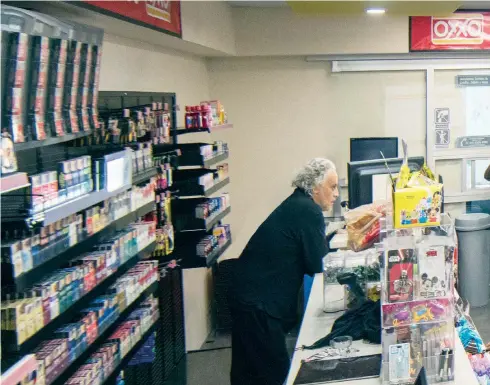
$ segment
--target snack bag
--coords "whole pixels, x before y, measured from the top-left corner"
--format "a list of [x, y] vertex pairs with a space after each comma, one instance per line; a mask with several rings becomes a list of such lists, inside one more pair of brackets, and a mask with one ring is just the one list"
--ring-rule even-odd
[[361, 206], [353, 210], [349, 211], [344, 215], [348, 234], [348, 246], [355, 251], [360, 251], [369, 248], [375, 243], [379, 241], [380, 227], [379, 219], [385, 216], [389, 205], [387, 201], [378, 203]]

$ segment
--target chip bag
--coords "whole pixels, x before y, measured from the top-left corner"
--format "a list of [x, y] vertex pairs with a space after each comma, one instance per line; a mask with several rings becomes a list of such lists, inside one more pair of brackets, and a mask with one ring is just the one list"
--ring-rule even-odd
[[371, 247], [375, 243], [379, 241], [380, 229], [380, 219], [386, 216], [388, 209], [391, 205], [389, 202], [380, 202], [361, 206], [345, 213], [344, 217], [346, 222], [346, 226], [348, 234], [348, 244], [349, 248], [355, 251], [360, 251]]

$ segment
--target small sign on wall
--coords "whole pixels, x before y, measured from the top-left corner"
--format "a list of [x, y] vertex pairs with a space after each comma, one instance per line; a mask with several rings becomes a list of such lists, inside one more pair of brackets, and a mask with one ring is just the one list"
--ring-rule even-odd
[[436, 149], [444, 148], [448, 148], [450, 143], [450, 108], [435, 108], [434, 111], [435, 145]]
[[443, 128], [441, 129], [437, 129], [435, 130], [436, 136], [435, 144], [437, 148], [445, 148], [449, 147], [450, 141], [450, 129], [448, 128]]
[[456, 85], [459, 87], [473, 87], [490, 86], [490, 75], [457, 75], [456, 78]]
[[458, 137], [456, 140], [456, 147], [459, 148], [471, 148], [486, 147], [490, 147], [490, 135], [488, 136], [470, 136]]

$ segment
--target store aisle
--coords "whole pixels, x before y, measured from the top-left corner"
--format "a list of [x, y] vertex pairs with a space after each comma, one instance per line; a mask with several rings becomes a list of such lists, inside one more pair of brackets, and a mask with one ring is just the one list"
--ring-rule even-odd
[[[231, 348], [218, 348], [215, 350], [211, 350], [189, 353], [182, 361], [172, 374], [171, 378], [164, 383], [164, 385], [229, 385], [229, 375], [231, 364]], [[297, 335], [296, 331], [288, 336], [286, 341], [290, 354], [292, 355], [296, 343]], [[219, 343], [220, 345], [224, 339], [221, 335]]]

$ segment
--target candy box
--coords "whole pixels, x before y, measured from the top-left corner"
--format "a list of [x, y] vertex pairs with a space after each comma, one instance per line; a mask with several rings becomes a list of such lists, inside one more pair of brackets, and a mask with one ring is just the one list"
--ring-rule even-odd
[[409, 187], [401, 189], [397, 189], [393, 194], [394, 218], [394, 228], [410, 228], [424, 226], [439, 226], [441, 219], [442, 191], [443, 187], [442, 183], [426, 186]]

